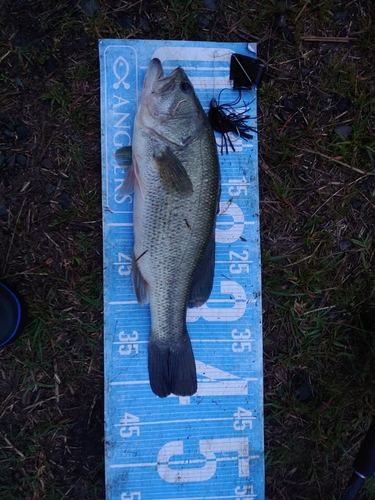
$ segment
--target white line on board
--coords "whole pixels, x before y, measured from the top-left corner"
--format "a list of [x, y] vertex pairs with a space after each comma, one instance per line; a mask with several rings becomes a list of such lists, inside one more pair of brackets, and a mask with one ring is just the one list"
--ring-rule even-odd
[[[236, 343], [240, 341], [241, 340], [231, 339], [191, 339], [191, 343], [197, 342], [202, 343], [206, 342], [211, 343]], [[148, 340], [142, 341], [135, 341], [131, 340], [129, 341], [115, 341], [114, 340], [113, 345], [125, 345], [130, 344], [128, 345], [137, 344], [144, 344], [148, 343]], [[251, 342], [255, 342], [255, 339], [246, 339], [241, 341]]]
[[[159, 465], [162, 463], [154, 462], [148, 462], [144, 463], [138, 463], [118, 464], [114, 464], [110, 465], [110, 468], [119, 468], [142, 467], [154, 467]], [[216, 457], [215, 461], [219, 462], [232, 461], [236, 461], [240, 458], [255, 459], [259, 459], [261, 456], [245, 456], [247, 457], [242, 456], [240, 457], [237, 456], [233, 457]], [[171, 465], [187, 465], [187, 460], [178, 461], [170, 460], [169, 463]], [[206, 459], [198, 459], [194, 460], [188, 460], [188, 464], [202, 463], [206, 463]]]
[[[217, 260], [216, 259], [215, 264], [229, 264], [246, 263], [251, 264], [255, 262], [252, 260]], [[131, 261], [122, 261], [120, 262], [116, 261], [111, 263], [114, 265], [120, 265], [118, 266], [125, 265], [130, 265]]]
[[[212, 299], [207, 301], [207, 304], [220, 303], [225, 303], [232, 304], [238, 302], [255, 303], [258, 301], [255, 299], [247, 299], [241, 299]], [[109, 301], [108, 304], [111, 305], [131, 305], [138, 304], [137, 300], [131, 300], [129, 301]]]
[[247, 261], [241, 260], [217, 260], [216, 259], [215, 264], [228, 264], [245, 263], [252, 263], [255, 261], [249, 260], [245, 260]]
[[[137, 422], [137, 426], [140, 425], [168, 424], [175, 423], [179, 423], [200, 422], [223, 421], [233, 421], [237, 419], [233, 416], [234, 417], [229, 417], [221, 418], [217, 417], [213, 418], [198, 418], [192, 419], [172, 420], [160, 421], [156, 421], [150, 422], [152, 421], [142, 422]], [[124, 424], [118, 423], [120, 424], [114, 424], [114, 427], [123, 427], [126, 425]], [[253, 419], [256, 417], [249, 417], [247, 419]]]
[[251, 186], [255, 183], [247, 182], [243, 182], [235, 180], [237, 181], [235, 182], [231, 182], [223, 183], [222, 181], [221, 186]]
[[131, 223], [107, 223], [107, 226], [118, 226], [122, 227], [120, 226], [132, 227], [133, 225], [132, 221]]
[[138, 304], [137, 300], [130, 300], [128, 301], [109, 301], [108, 304], [111, 305], [131, 305]]
[[[148, 379], [146, 380], [138, 380], [124, 381], [120, 381], [110, 382], [110, 385], [116, 386], [127, 385], [142, 385], [149, 384], [149, 380]], [[238, 382], [244, 382], [242, 381], [249, 382], [254, 382], [258, 381], [258, 378], [256, 377], [251, 378], [247, 377], [248, 378], [238, 379]], [[226, 382], [225, 380], [217, 381], [215, 380], [218, 384]], [[210, 383], [208, 382], [202, 382], [201, 385]], [[199, 396], [199, 393], [195, 395]], [[199, 392], [199, 388], [198, 386], [198, 390]], [[237, 378], [236, 381], [237, 383]]]
[[232, 496], [216, 496], [212, 497], [204, 496], [204, 499], [200, 496], [201, 497], [187, 497], [169, 498], [171, 497], [161, 499], [159, 500], [236, 500], [240, 498], [245, 498], [248, 500], [252, 500], [257, 498], [259, 496], [256, 494], [250, 493], [246, 493], [246, 497], [239, 497], [238, 495]]
[[171, 497], [160, 499], [161, 500], [236, 500], [240, 498], [246, 498], [246, 499], [250, 500], [254, 499], [259, 496], [258, 495], [253, 493], [246, 493], [246, 496], [244, 497], [243, 496], [239, 497], [238, 495], [230, 496], [218, 496], [216, 495], [213, 497], [204, 496], [204, 499], [202, 496], [198, 497], [187, 497], [169, 498]]
[[[217, 220], [216, 222], [216, 226], [231, 226], [231, 228], [234, 224], [236, 226], [244, 224], [245, 225], [255, 225], [256, 222], [254, 221], [237, 221], [233, 223], [232, 221], [225, 221]], [[221, 216], [225, 215], [224, 213], [222, 214], [219, 215]]]
[[[133, 227], [133, 223], [107, 223], [107, 226], [114, 227]], [[229, 221], [223, 221], [217, 220], [216, 222], [216, 226], [222, 226], [229, 225], [233, 227], [233, 222]], [[235, 226], [237, 224], [254, 225], [257, 223], [254, 221], [242, 221], [238, 222], [234, 222]], [[224, 214], [220, 214], [220, 216], [226, 215]]]

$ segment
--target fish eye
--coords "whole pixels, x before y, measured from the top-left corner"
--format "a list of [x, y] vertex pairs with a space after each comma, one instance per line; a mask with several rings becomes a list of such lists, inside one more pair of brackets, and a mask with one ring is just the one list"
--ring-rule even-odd
[[192, 86], [190, 82], [186, 80], [185, 80], [180, 83], [180, 88], [182, 92], [187, 93], [192, 90]]

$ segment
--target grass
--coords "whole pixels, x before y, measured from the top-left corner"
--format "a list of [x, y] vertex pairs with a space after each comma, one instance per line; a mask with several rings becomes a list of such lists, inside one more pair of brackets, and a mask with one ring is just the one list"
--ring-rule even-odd
[[[275, 56], [270, 57], [269, 70], [275, 76], [264, 82], [260, 90], [261, 127], [260, 150], [265, 167], [262, 176], [263, 291], [266, 306], [265, 353], [266, 420], [267, 478], [269, 498], [339, 498], [349, 476], [352, 462], [373, 414], [373, 376], [374, 344], [373, 335], [364, 329], [361, 320], [363, 312], [374, 308], [374, 235], [371, 222], [374, 218], [373, 165], [371, 161], [373, 97], [371, 70], [362, 78], [363, 67], [357, 65], [358, 50], [355, 44], [348, 51], [339, 45], [321, 46], [306, 43], [302, 52], [312, 53], [319, 77], [312, 74], [298, 83], [292, 78], [278, 81], [280, 63], [288, 74], [298, 74], [300, 66], [288, 53], [288, 47], [273, 38]], [[318, 9], [308, 5], [299, 19], [297, 37], [308, 26], [313, 34], [328, 33], [332, 6], [325, 2]], [[333, 130], [341, 123], [350, 124], [353, 130], [347, 139], [342, 139]], [[358, 498], [373, 498], [375, 485], [369, 481]], [[345, 97], [351, 105], [340, 113], [335, 104]], [[371, 47], [361, 45], [361, 56], [366, 61]], [[288, 12], [289, 24], [300, 8]], [[285, 108], [284, 98], [292, 100], [294, 107]], [[306, 399], [301, 396], [301, 389], [308, 387]]]
[[[97, 12], [86, 14], [81, 4], [47, 1], [34, 2], [30, 10], [7, 0], [0, 14], [1, 79], [0, 111], [7, 115], [1, 118], [0, 154], [24, 153], [29, 158], [27, 168], [16, 167], [13, 172], [0, 168], [0, 204], [5, 203], [9, 217], [0, 227], [0, 255], [7, 256], [2, 263], [3, 278], [26, 295], [30, 319], [23, 337], [1, 352], [0, 385], [0, 495], [6, 500], [54, 500], [58, 498], [103, 499], [102, 332], [99, 85], [97, 42], [99, 38], [147, 38], [258, 41], [259, 56], [267, 71], [258, 92], [262, 257], [264, 319], [266, 500], [338, 500], [351, 473], [353, 460], [374, 414], [374, 349], [373, 322], [375, 306], [375, 221], [374, 62], [375, 28], [372, 1], [277, 2], [270, 0], [216, 2], [217, 10], [209, 10], [203, 0], [142, 2], [97, 2]], [[8, 140], [3, 133], [6, 123], [20, 119], [29, 132], [25, 142]], [[358, 499], [374, 498], [375, 482], [367, 479]], [[334, 131], [339, 125], [351, 125], [352, 131], [345, 139]], [[63, 209], [58, 200], [63, 191], [68, 195], [71, 207]], [[54, 161], [50, 169], [40, 166], [45, 157]], [[45, 189], [47, 182], [55, 187], [48, 197]], [[324, 37], [337, 37], [328, 43]], [[305, 36], [318, 37], [307, 42]]]
[[[72, 282], [74, 272], [67, 272], [64, 281], [63, 276], [56, 279], [56, 286], [37, 291], [37, 296], [28, 301], [29, 321], [23, 338], [16, 342], [6, 365], [8, 377], [3, 378], [2, 383], [9, 385], [8, 405], [4, 401], [2, 423], [0, 427], [0, 468], [9, 472], [3, 477], [0, 487], [2, 498], [31, 498], [46, 499], [71, 497], [61, 481], [63, 467], [69, 468], [69, 460], [66, 456], [67, 446], [75, 445], [71, 438], [78, 417], [63, 415], [61, 410], [67, 403], [74, 415], [78, 411], [68, 403], [67, 396], [82, 394], [82, 388], [77, 387], [85, 380], [89, 382], [93, 361], [101, 350], [100, 338], [102, 326], [94, 312], [101, 309], [101, 287], [97, 270], [90, 275], [85, 272], [80, 259], [76, 273], [84, 275]], [[22, 418], [9, 419], [14, 412], [12, 398], [20, 401], [23, 407]], [[84, 257], [90, 253], [91, 243], [80, 235], [78, 251], [82, 249]], [[88, 475], [87, 491], [95, 490], [97, 479], [95, 470]], [[99, 379], [94, 384], [98, 391], [100, 384]], [[94, 468], [100, 467], [100, 461], [95, 463]], [[98, 498], [95, 492], [89, 498]], [[59, 455], [61, 463], [56, 461]]]

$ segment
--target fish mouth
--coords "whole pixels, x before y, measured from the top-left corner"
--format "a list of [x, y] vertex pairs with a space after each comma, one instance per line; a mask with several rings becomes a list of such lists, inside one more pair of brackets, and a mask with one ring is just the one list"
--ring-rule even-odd
[[155, 58], [150, 61], [146, 74], [144, 82], [144, 90], [147, 94], [153, 91], [152, 90], [153, 84], [163, 78], [164, 74], [160, 59]]
[[174, 89], [176, 79], [181, 71], [184, 71], [180, 67], [176, 68], [169, 76], [164, 76], [162, 65], [160, 60], [154, 57], [151, 61], [147, 70], [144, 83], [144, 90], [146, 94], [154, 93], [161, 94]]

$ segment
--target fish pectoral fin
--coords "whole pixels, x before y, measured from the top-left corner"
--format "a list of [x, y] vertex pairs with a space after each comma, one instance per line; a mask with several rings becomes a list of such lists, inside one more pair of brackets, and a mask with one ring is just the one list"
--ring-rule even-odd
[[120, 196], [124, 196], [124, 195], [132, 193], [134, 191], [135, 179], [134, 170], [132, 166], [133, 165], [131, 165], [128, 171], [124, 180], [116, 193]]
[[181, 195], [188, 196], [193, 193], [193, 186], [189, 176], [185, 168], [181, 162], [169, 147], [163, 147], [156, 150], [154, 154], [154, 158], [159, 172], [161, 181], [165, 189], [170, 192], [176, 192]]
[[132, 146], [124, 146], [116, 151], [114, 157], [115, 155], [115, 159], [120, 166], [124, 168], [127, 168], [131, 166], [132, 162]]
[[136, 167], [138, 166], [134, 158], [132, 163], [129, 167], [127, 171], [125, 179], [119, 188], [117, 193], [120, 197], [131, 193], [135, 191], [135, 186], [139, 187], [141, 195], [143, 196], [143, 189], [142, 184], [140, 180], [139, 173], [139, 169]]
[[202, 259], [197, 268], [194, 274], [190, 290], [188, 301], [188, 308], [199, 307], [207, 301], [211, 293], [214, 279], [215, 255], [215, 231], [213, 230], [209, 241], [204, 252]]
[[150, 339], [148, 349], [148, 366], [151, 390], [159, 397], [166, 397], [172, 393], [178, 396], [191, 396], [197, 392], [197, 386], [196, 367], [190, 339], [186, 330], [185, 334], [181, 340], [177, 342], [173, 342], [161, 343], [154, 339], [152, 332]]
[[139, 269], [137, 264], [137, 260], [133, 252], [132, 261], [132, 274], [133, 286], [137, 300], [140, 305], [144, 305], [149, 303], [148, 290], [148, 285], [141, 273]]

